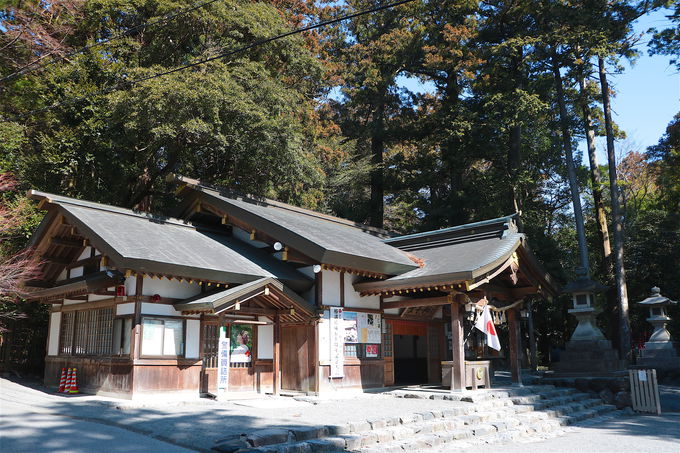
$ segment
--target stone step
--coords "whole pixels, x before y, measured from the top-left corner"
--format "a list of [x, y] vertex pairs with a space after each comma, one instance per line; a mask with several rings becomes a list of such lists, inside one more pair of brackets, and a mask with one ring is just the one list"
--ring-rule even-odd
[[513, 399], [525, 397], [517, 395], [516, 390], [521, 393], [536, 391], [531, 388], [510, 389], [503, 397], [501, 392], [472, 404], [454, 405], [447, 409], [418, 412], [398, 417], [390, 417], [352, 422], [342, 425], [259, 430], [230, 442], [224, 441], [213, 449], [223, 452], [254, 453], [259, 452], [300, 453], [348, 451], [402, 451], [416, 448], [424, 448], [463, 439], [480, 442], [484, 439], [511, 441], [519, 437], [547, 433], [615, 410], [614, 406], [602, 404], [601, 400], [572, 389], [543, 387], [542, 399], [531, 398], [532, 404], [514, 404]]
[[613, 406], [607, 407], [602, 405], [595, 409], [587, 409], [556, 418], [545, 418], [525, 424], [516, 419], [508, 419], [501, 421], [484, 422], [470, 425], [465, 425], [461, 428], [441, 430], [435, 430], [423, 429], [410, 438], [376, 443], [372, 445], [365, 445], [355, 449], [349, 448], [350, 451], [365, 453], [416, 451], [458, 441], [463, 441], [467, 443], [484, 443], [511, 442], [525, 437], [538, 436], [545, 436], [551, 433], [563, 434], [564, 426], [572, 425], [585, 420], [601, 415], [600, 408], [604, 412], [613, 410]]

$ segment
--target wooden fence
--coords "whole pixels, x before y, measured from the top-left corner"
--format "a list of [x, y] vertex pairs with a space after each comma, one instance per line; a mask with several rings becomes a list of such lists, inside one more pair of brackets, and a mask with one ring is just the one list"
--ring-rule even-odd
[[659, 392], [656, 374], [656, 369], [640, 369], [638, 370], [629, 370], [629, 375], [633, 410], [638, 412], [653, 413], [659, 415], [661, 411]]

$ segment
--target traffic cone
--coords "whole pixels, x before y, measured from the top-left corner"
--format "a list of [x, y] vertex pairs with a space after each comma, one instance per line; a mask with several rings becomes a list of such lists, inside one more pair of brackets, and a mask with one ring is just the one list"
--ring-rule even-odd
[[72, 369], [70, 368], [68, 368], [65, 386], [63, 393], [68, 393], [69, 390], [71, 386], [72, 376]]
[[58, 393], [60, 393], [64, 392], [66, 383], [66, 376], [67, 378], [66, 368], [62, 368], [61, 373], [61, 375], [59, 383]]
[[77, 369], [73, 367], [73, 371], [71, 385], [69, 390], [69, 394], [75, 394], [79, 393], [79, 391], [77, 385]]

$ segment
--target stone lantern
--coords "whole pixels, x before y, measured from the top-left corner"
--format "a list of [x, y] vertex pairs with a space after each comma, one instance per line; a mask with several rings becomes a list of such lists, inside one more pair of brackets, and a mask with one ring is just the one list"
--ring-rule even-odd
[[671, 320], [667, 312], [667, 307], [678, 303], [660, 294], [660, 288], [653, 287], [651, 296], [640, 302], [638, 304], [648, 308], [650, 317], [646, 320], [654, 327], [654, 331], [645, 345], [644, 349], [640, 351], [640, 357], [638, 360], [638, 364], [646, 366], [651, 366], [664, 368], [671, 367], [673, 368], [680, 367], [680, 358], [678, 358], [670, 334], [666, 328], [667, 323]]
[[574, 281], [569, 283], [563, 289], [563, 293], [571, 293], [572, 297], [572, 308], [567, 311], [577, 319], [578, 324], [571, 337], [569, 342], [580, 341], [604, 341], [611, 348], [610, 342], [606, 339], [601, 331], [595, 324], [595, 317], [598, 313], [594, 305], [594, 298], [595, 294], [605, 291], [607, 287], [596, 282], [587, 277], [582, 268], [577, 272], [578, 278]]
[[558, 375], [594, 375], [611, 373], [620, 370], [625, 365], [619, 359], [618, 352], [612, 348], [611, 343], [596, 325], [595, 320], [598, 311], [594, 305], [594, 296], [598, 293], [605, 291], [607, 287], [589, 278], [583, 269], [579, 269], [577, 273], [578, 277], [563, 288], [563, 292], [572, 295], [572, 307], [567, 311], [577, 319], [578, 324], [566, 346], [566, 350], [561, 355], [561, 360], [554, 365], [555, 370]]

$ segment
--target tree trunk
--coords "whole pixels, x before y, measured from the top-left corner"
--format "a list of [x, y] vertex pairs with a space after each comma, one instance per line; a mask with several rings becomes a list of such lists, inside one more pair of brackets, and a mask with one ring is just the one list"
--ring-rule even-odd
[[552, 68], [556, 90], [557, 99], [559, 110], [559, 117], [562, 134], [562, 142], [565, 155], [571, 195], [574, 212], [579, 248], [581, 265], [584, 269], [587, 275], [589, 275], [589, 262], [584, 222], [580, 197], [572, 149], [572, 142], [569, 128], [565, 97], [563, 87], [561, 74], [556, 51], [553, 48], [552, 57]]
[[[521, 133], [522, 131], [521, 124], [513, 124], [510, 128], [510, 141], [508, 149], [507, 169], [509, 178], [510, 198], [509, 196], [510, 212], [519, 214], [521, 211], [521, 206], [518, 193], [518, 185], [517, 178], [518, 172], [521, 162]], [[524, 84], [520, 67], [522, 56], [521, 54], [512, 58], [512, 71], [517, 89], [522, 89]], [[518, 222], [520, 221], [518, 216]]]
[[384, 217], [384, 205], [383, 207], [384, 191], [383, 161], [384, 139], [384, 112], [385, 106], [381, 96], [374, 111], [373, 128], [371, 136], [372, 168], [370, 174], [371, 195], [370, 196], [370, 225], [374, 227], [382, 228]]
[[614, 234], [614, 258], [616, 287], [619, 310], [619, 350], [622, 359], [630, 360], [631, 335], [630, 331], [627, 289], [625, 275], [623, 241], [623, 228], [620, 207], [620, 195], [617, 180], [617, 174], [613, 126], [611, 116], [611, 107], [604, 59], [599, 56], [598, 61], [599, 73], [603, 102], [607, 143], [607, 150], [612, 211]]
[[[590, 169], [590, 175], [592, 187], [599, 238], [602, 245], [602, 255], [601, 270], [603, 275], [611, 275], [612, 267], [611, 247], [607, 221], [602, 194], [601, 182], [601, 176], [597, 161], [595, 140], [595, 136], [591, 114], [591, 110], [585, 98], [582, 107], [588, 154]], [[581, 94], [585, 97], [585, 83], [582, 78], [579, 82]]]

